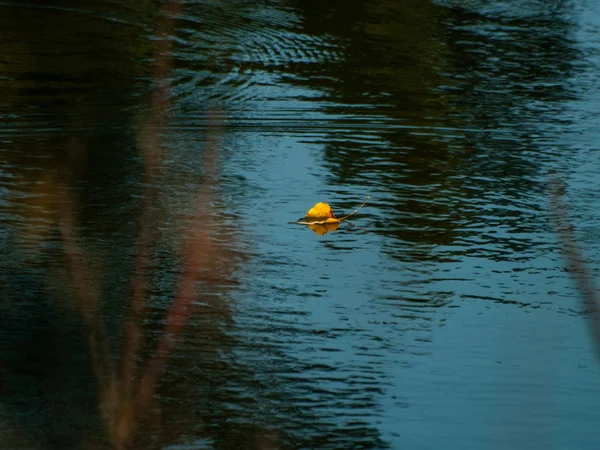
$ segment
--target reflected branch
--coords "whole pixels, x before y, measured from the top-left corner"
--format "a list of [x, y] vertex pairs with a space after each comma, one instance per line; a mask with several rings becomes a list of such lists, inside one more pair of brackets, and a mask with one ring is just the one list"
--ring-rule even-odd
[[[63, 245], [68, 269], [73, 286], [77, 307], [83, 319], [88, 340], [93, 371], [99, 385], [100, 410], [105, 425], [111, 424], [114, 416], [117, 402], [115, 372], [110, 353], [109, 341], [99, 308], [98, 283], [94, 278], [84, 251], [81, 244], [81, 240], [76, 227], [76, 214], [75, 210], [76, 200], [72, 190], [67, 187], [65, 174], [65, 179], [58, 188], [59, 194], [62, 201], [60, 206], [59, 230]], [[73, 137], [69, 145], [69, 152], [73, 158], [79, 159], [84, 153], [83, 144]], [[109, 433], [111, 427], [107, 426]]]
[[142, 122], [138, 134], [138, 146], [145, 162], [144, 187], [144, 199], [132, 287], [131, 303], [128, 317], [125, 322], [124, 345], [121, 371], [120, 406], [117, 433], [119, 442], [126, 442], [133, 426], [133, 413], [131, 406], [133, 385], [136, 366], [136, 355], [143, 342], [141, 322], [145, 310], [148, 293], [147, 273], [152, 261], [153, 243], [157, 241], [156, 213], [158, 201], [158, 186], [160, 182], [164, 156], [164, 143], [160, 128], [168, 119], [171, 85], [170, 80], [173, 64], [171, 54], [176, 15], [180, 12], [181, 7], [178, 1], [172, 0], [165, 3], [160, 11], [153, 56], [154, 64], [154, 84], [149, 107], [149, 116]]
[[[218, 109], [209, 110], [206, 116], [207, 131], [203, 153], [203, 179], [195, 193], [193, 211], [186, 226], [187, 232], [182, 246], [183, 265], [171, 302], [164, 319], [164, 325], [153, 352], [144, 361], [141, 350], [144, 346], [144, 317], [147, 311], [150, 292], [150, 271], [154, 264], [154, 251], [160, 236], [158, 223], [161, 219], [161, 187], [164, 183], [165, 156], [167, 148], [162, 130], [169, 119], [171, 106], [172, 44], [176, 18], [181, 9], [180, 2], [173, 0], [163, 4], [157, 25], [154, 53], [154, 80], [147, 113], [137, 129], [138, 147], [144, 163], [142, 208], [129, 297], [129, 306], [123, 325], [122, 355], [119, 370], [115, 369], [111, 356], [109, 341], [100, 310], [100, 285], [95, 281], [77, 229], [77, 203], [67, 176], [61, 192], [64, 201], [61, 208], [59, 226], [65, 255], [79, 311], [85, 324], [94, 374], [99, 384], [100, 411], [103, 425], [113, 448], [122, 449], [137, 446], [141, 427], [150, 418], [155, 418], [155, 392], [166, 365], [171, 357], [193, 312], [198, 282], [219, 279], [223, 272], [229, 272], [232, 266], [220, 256], [224, 250], [222, 243], [215, 238], [223, 219], [211, 213], [220, 173], [220, 159], [225, 112]], [[72, 146], [78, 147], [72, 153], [83, 156], [85, 148], [81, 142], [73, 139]]]
[[165, 327], [159, 340], [153, 357], [147, 367], [141, 380], [137, 408], [143, 410], [148, 407], [154, 394], [157, 380], [172, 352], [192, 312], [192, 303], [195, 298], [196, 285], [203, 269], [207, 269], [209, 256], [216, 253], [210, 238], [213, 233], [213, 224], [211, 218], [207, 213], [210, 207], [214, 185], [217, 180], [219, 153], [221, 142], [220, 138], [223, 124], [221, 117], [214, 109], [207, 114], [207, 121], [209, 129], [204, 156], [205, 180], [198, 189], [193, 217], [188, 225], [189, 232], [184, 245], [184, 268], [179, 280], [177, 293], [167, 315]]
[[[191, 254], [183, 274], [179, 294], [168, 316], [165, 333], [160, 339], [156, 354], [151, 360], [150, 368], [144, 377], [141, 386], [152, 386], [152, 389], [140, 389], [141, 401], [133, 396], [133, 384], [136, 378], [136, 358], [143, 341], [142, 321], [148, 297], [148, 273], [152, 260], [152, 254], [158, 235], [156, 224], [160, 181], [164, 158], [164, 143], [159, 129], [167, 122], [170, 107], [171, 89], [170, 80], [173, 64], [171, 55], [176, 16], [182, 8], [177, 0], [171, 0], [164, 3], [159, 14], [154, 51], [154, 84], [149, 107], [149, 114], [141, 124], [138, 133], [138, 145], [145, 162], [143, 207], [133, 275], [130, 310], [124, 325], [124, 339], [121, 371], [119, 379], [112, 361], [108, 338], [99, 308], [99, 289], [91, 274], [90, 266], [77, 231], [76, 218], [76, 200], [69, 186], [69, 177], [65, 176], [64, 186], [60, 190], [62, 201], [60, 212], [59, 227], [69, 273], [72, 280], [77, 306], [85, 324], [94, 374], [99, 384], [100, 409], [103, 423], [114, 448], [125, 448], [131, 443], [138, 419], [136, 405], [149, 406], [153, 395], [153, 387], [174, 345], [170, 340], [178, 337], [191, 312], [191, 301], [194, 294], [193, 283], [196, 278], [192, 273], [201, 262], [202, 252], [198, 247]], [[73, 155], [78, 155], [78, 162], [85, 149], [79, 140], [73, 139], [68, 150]]]
[[166, 2], [161, 8], [155, 34], [156, 38], [153, 54], [154, 66], [154, 86], [151, 94], [148, 117], [142, 122], [138, 134], [138, 146], [145, 162], [144, 187], [144, 199], [132, 287], [131, 303], [128, 317], [125, 322], [125, 327], [119, 397], [119, 411], [117, 420], [115, 441], [120, 446], [125, 445], [130, 439], [135, 426], [136, 416], [135, 402], [132, 398], [136, 367], [136, 356], [143, 342], [143, 335], [141, 323], [145, 311], [148, 294], [148, 270], [152, 261], [153, 245], [158, 238], [156, 213], [158, 206], [158, 188], [161, 179], [164, 156], [164, 143], [160, 128], [167, 122], [170, 108], [171, 76], [173, 64], [172, 57], [172, 47], [176, 16], [182, 10], [179, 1], [172, 0]]
[[555, 226], [566, 262], [567, 269], [573, 278], [580, 293], [582, 306], [586, 313], [587, 321], [599, 361], [600, 359], [600, 302], [594, 282], [592, 273], [584, 257], [583, 252], [575, 236], [574, 228], [569, 218], [568, 206], [564, 199], [565, 193], [565, 182], [554, 177], [550, 182], [550, 207]]

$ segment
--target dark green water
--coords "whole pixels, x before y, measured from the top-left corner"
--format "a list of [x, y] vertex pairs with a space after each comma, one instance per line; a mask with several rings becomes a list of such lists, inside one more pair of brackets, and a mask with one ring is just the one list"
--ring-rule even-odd
[[[193, 261], [190, 317], [158, 376], [153, 397], [134, 432], [135, 448], [202, 449], [596, 449], [600, 444], [600, 375], [577, 291], [564, 265], [548, 209], [548, 171], [554, 170], [565, 180], [572, 220], [595, 274], [600, 267], [599, 223], [600, 7], [593, 1], [391, 1], [187, 1], [169, 14], [158, 1], [0, 3], [0, 448], [29, 449], [112, 448], [99, 409], [102, 397], [90, 342], [105, 344], [117, 377], [125, 355], [132, 291], [143, 284], [142, 342], [135, 360], [141, 377], [186, 280], [186, 261]], [[368, 194], [373, 198], [350, 222], [321, 237], [305, 227], [290, 224], [318, 201], [329, 202], [338, 216], [354, 210]]]

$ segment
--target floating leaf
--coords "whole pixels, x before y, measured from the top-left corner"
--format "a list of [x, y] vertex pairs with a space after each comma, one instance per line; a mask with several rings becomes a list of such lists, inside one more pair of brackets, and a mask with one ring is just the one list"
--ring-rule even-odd
[[335, 219], [335, 216], [329, 204], [323, 202], [319, 202], [312, 207], [306, 214], [304, 219], [308, 221], [309, 220], [325, 220], [329, 218]]
[[349, 218], [362, 208], [371, 196], [367, 196], [364, 202], [359, 207], [349, 214], [339, 219], [336, 218], [329, 204], [322, 202], [315, 204], [312, 208], [308, 210], [304, 218], [298, 221], [290, 223], [296, 224], [307, 225], [316, 233], [322, 236], [328, 232], [337, 230], [341, 222]]

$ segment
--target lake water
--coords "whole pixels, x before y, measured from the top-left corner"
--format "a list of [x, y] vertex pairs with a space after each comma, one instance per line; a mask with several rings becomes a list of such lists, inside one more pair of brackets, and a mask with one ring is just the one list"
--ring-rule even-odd
[[[600, 3], [584, 0], [440, 1], [348, 0], [191, 1], [65, 2], [0, 2], [0, 448], [331, 449], [596, 449], [600, 444], [600, 371], [578, 292], [563, 259], [549, 209], [549, 171], [563, 179], [574, 230], [599, 280], [600, 261], [598, 177], [600, 173]], [[338, 218], [372, 197], [356, 215], [324, 235], [293, 223], [318, 201], [329, 202]]]

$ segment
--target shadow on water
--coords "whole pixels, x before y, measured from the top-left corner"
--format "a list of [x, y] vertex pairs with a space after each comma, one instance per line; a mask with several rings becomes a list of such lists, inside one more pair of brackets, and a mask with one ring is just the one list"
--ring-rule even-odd
[[[200, 161], [201, 180], [172, 179], [165, 175], [170, 151], [166, 131], [171, 109], [171, 44], [178, 2], [166, 2], [159, 10], [150, 4], [138, 4], [139, 10], [123, 8], [129, 23], [119, 12], [60, 7], [4, 5], [6, 26], [22, 47], [7, 53], [10, 115], [3, 116], [10, 125], [3, 128], [3, 143], [8, 144], [4, 166], [7, 193], [2, 221], [12, 231], [3, 245], [10, 258], [3, 258], [6, 291], [3, 297], [3, 386], [2, 437], [10, 446], [47, 448], [117, 447], [161, 447], [194, 429], [215, 428], [210, 422], [219, 422], [216, 434], [226, 433], [222, 440], [240, 439], [260, 448], [273, 438], [253, 426], [227, 431], [227, 413], [189, 406], [184, 398], [197, 391], [208, 404], [212, 390], [219, 391], [220, 373], [235, 372], [220, 355], [227, 353], [232, 341], [224, 330], [231, 321], [228, 293], [240, 252], [228, 249], [236, 238], [223, 205], [216, 197], [220, 155], [221, 114], [215, 110], [207, 116]], [[44, 29], [58, 29], [47, 41], [19, 28], [20, 20], [27, 18]], [[187, 385], [187, 391], [176, 404], [156, 404], [157, 390], [167, 396]], [[175, 209], [166, 202], [175, 182], [188, 188]], [[136, 90], [149, 92], [147, 109], [139, 111], [139, 100], [129, 103]], [[145, 15], [152, 40], [136, 37], [144, 29], [137, 13]], [[130, 49], [115, 44], [115, 28], [135, 47]], [[116, 63], [112, 68], [100, 65], [99, 54]], [[196, 284], [205, 295], [196, 300]], [[194, 377], [193, 387], [180, 379]], [[45, 22], [51, 9], [55, 21]]]
[[[577, 8], [569, 1], [519, 1], [499, 7], [483, 1], [277, 1], [268, 3], [140, 0], [123, 2], [0, 3], [0, 173], [2, 296], [0, 325], [0, 439], [12, 448], [441, 448], [489, 448], [490, 441], [504, 449], [513, 435], [549, 447], [553, 441], [543, 433], [552, 423], [582, 424], [561, 411], [554, 417], [532, 414], [536, 400], [546, 411], [554, 379], [544, 384], [543, 362], [518, 372], [524, 351], [496, 343], [522, 332], [523, 311], [539, 311], [539, 324], [566, 327], [554, 310], [576, 316], [560, 301], [571, 296], [545, 212], [545, 172], [572, 156], [552, 141], [576, 123], [568, 105], [584, 97], [586, 84], [577, 85], [585, 50], [576, 42]], [[287, 225], [317, 201], [329, 201], [336, 211], [351, 211], [368, 194], [373, 198], [355, 217], [359, 227], [344, 227], [322, 237]], [[512, 401], [526, 398], [529, 417], [488, 427], [487, 422], [520, 415]], [[550, 338], [543, 334], [529, 345], [533, 360]], [[591, 448], [591, 438], [579, 437], [579, 448]], [[541, 387], [523, 390], [536, 376]], [[514, 329], [499, 319], [510, 313]]]
[[[393, 234], [401, 241], [435, 246], [448, 245], [465, 236], [459, 230], [479, 223], [510, 224], [518, 228], [533, 220], [538, 208], [522, 220], [528, 206], [522, 194], [542, 192], [535, 179], [540, 175], [538, 140], [544, 139], [541, 135], [531, 135], [531, 123], [538, 122], [541, 114], [547, 117], [549, 129], [558, 120], [563, 103], [576, 95], [565, 82], [572, 74], [579, 52], [572, 46], [570, 8], [566, 2], [557, 1], [535, 8], [534, 1], [494, 11], [483, 2], [469, 2], [471, 11], [460, 2], [356, 2], [353, 9], [337, 3], [302, 2], [297, 6], [305, 9], [306, 29], [316, 34], [332, 34], [345, 38], [344, 60], [329, 67], [331, 77], [339, 81], [317, 100], [333, 118], [332, 132], [324, 134], [325, 158], [332, 176], [331, 184], [369, 186], [386, 215], [393, 209], [395, 218], [378, 223], [380, 232]], [[309, 65], [298, 83], [320, 80]], [[482, 203], [496, 203], [493, 212], [482, 209]], [[498, 202], [491, 202], [487, 195], [498, 196]], [[541, 155], [540, 159], [551, 159], [554, 155]], [[540, 225], [534, 222], [529, 229]]]

